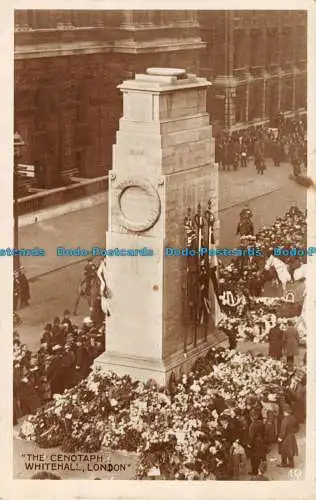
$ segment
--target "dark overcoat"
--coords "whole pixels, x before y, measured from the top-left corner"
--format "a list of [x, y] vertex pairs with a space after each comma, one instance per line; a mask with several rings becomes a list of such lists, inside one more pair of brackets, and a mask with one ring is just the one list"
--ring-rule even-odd
[[298, 455], [298, 448], [296, 439], [295, 435], [298, 430], [298, 421], [294, 415], [290, 414], [285, 416], [282, 420], [281, 425], [279, 437], [282, 440], [279, 444], [279, 454], [289, 457], [293, 457]]
[[282, 354], [283, 340], [283, 333], [279, 326], [275, 326], [270, 330], [269, 335], [269, 356], [270, 356], [274, 358], [281, 358]]
[[284, 352], [285, 356], [293, 356], [298, 355], [299, 351], [299, 337], [298, 330], [294, 327], [290, 327], [285, 331], [283, 340], [284, 344]]

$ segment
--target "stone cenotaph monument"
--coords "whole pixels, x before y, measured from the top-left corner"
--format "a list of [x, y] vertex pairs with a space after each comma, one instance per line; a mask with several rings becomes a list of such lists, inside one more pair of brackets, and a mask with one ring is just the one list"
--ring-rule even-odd
[[95, 363], [121, 375], [126, 374], [141, 380], [155, 379], [159, 384], [167, 384], [170, 376], [177, 377], [191, 367], [196, 358], [206, 353], [214, 341], [216, 329], [214, 289], [210, 275], [209, 257], [203, 261], [198, 257], [167, 255], [167, 248], [183, 249], [203, 246], [207, 247], [216, 233], [218, 178], [214, 155], [214, 141], [206, 107], [207, 88], [211, 85], [206, 79], [197, 77], [181, 69], [161, 68], [149, 68], [145, 74], [136, 74], [135, 79], [122, 82], [119, 88], [123, 94], [123, 115], [120, 121], [109, 184], [109, 220], [107, 236], [107, 249], [148, 249], [153, 255], [107, 257], [106, 264], [107, 283], [111, 291], [110, 309], [112, 314], [106, 319], [106, 350]]

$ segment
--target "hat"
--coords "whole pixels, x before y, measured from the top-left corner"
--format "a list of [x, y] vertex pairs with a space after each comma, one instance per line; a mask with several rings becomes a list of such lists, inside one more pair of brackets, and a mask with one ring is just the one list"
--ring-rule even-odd
[[70, 309], [65, 309], [63, 313], [65, 315], [70, 315], [71, 314], [69, 310]]

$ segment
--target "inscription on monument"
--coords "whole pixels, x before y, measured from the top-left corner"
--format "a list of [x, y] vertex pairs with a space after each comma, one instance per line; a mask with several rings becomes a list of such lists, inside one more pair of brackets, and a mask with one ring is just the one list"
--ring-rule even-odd
[[144, 150], [142, 149], [132, 149], [128, 152], [132, 155], [135, 156], [143, 156], [144, 154]]

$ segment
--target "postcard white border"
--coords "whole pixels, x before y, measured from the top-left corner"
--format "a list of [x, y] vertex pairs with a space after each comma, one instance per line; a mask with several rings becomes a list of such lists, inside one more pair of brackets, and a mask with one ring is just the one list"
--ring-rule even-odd
[[[256, 498], [275, 499], [280, 497], [294, 500], [316, 498], [315, 488], [316, 470], [316, 330], [316, 261], [316, 257], [311, 257], [309, 262], [307, 286], [308, 294], [308, 384], [307, 455], [306, 481], [236, 482], [222, 482], [132, 481], [93, 482], [89, 480], [51, 482], [47, 483], [13, 479], [12, 446], [12, 317], [12, 261], [0, 259], [1, 295], [0, 336], [1, 340], [0, 415], [1, 432], [0, 437], [0, 498], [9, 499], [68, 499], [73, 498], [88, 499], [92, 498], [115, 499], [164, 499], [177, 497], [183, 499], [209, 499]], [[1, 216], [0, 247], [8, 247], [13, 240], [12, 195], [12, 179], [13, 149], [12, 145], [13, 123], [13, 9], [84, 9], [88, 10], [111, 9], [164, 9], [261, 10], [308, 10], [309, 15], [308, 52], [308, 125], [309, 175], [316, 181], [316, 1], [268, 0], [258, 5], [254, 1], [242, 0], [181, 0], [153, 0], [115, 1], [92, 0], [88, 1], [76, 0], [32, 1], [2, 0], [0, 9], [1, 13], [0, 49], [1, 59], [1, 90], [0, 94], [1, 126], [0, 142], [1, 148], [0, 184], [1, 188]], [[316, 188], [309, 188], [308, 193], [308, 246], [316, 246]]]

